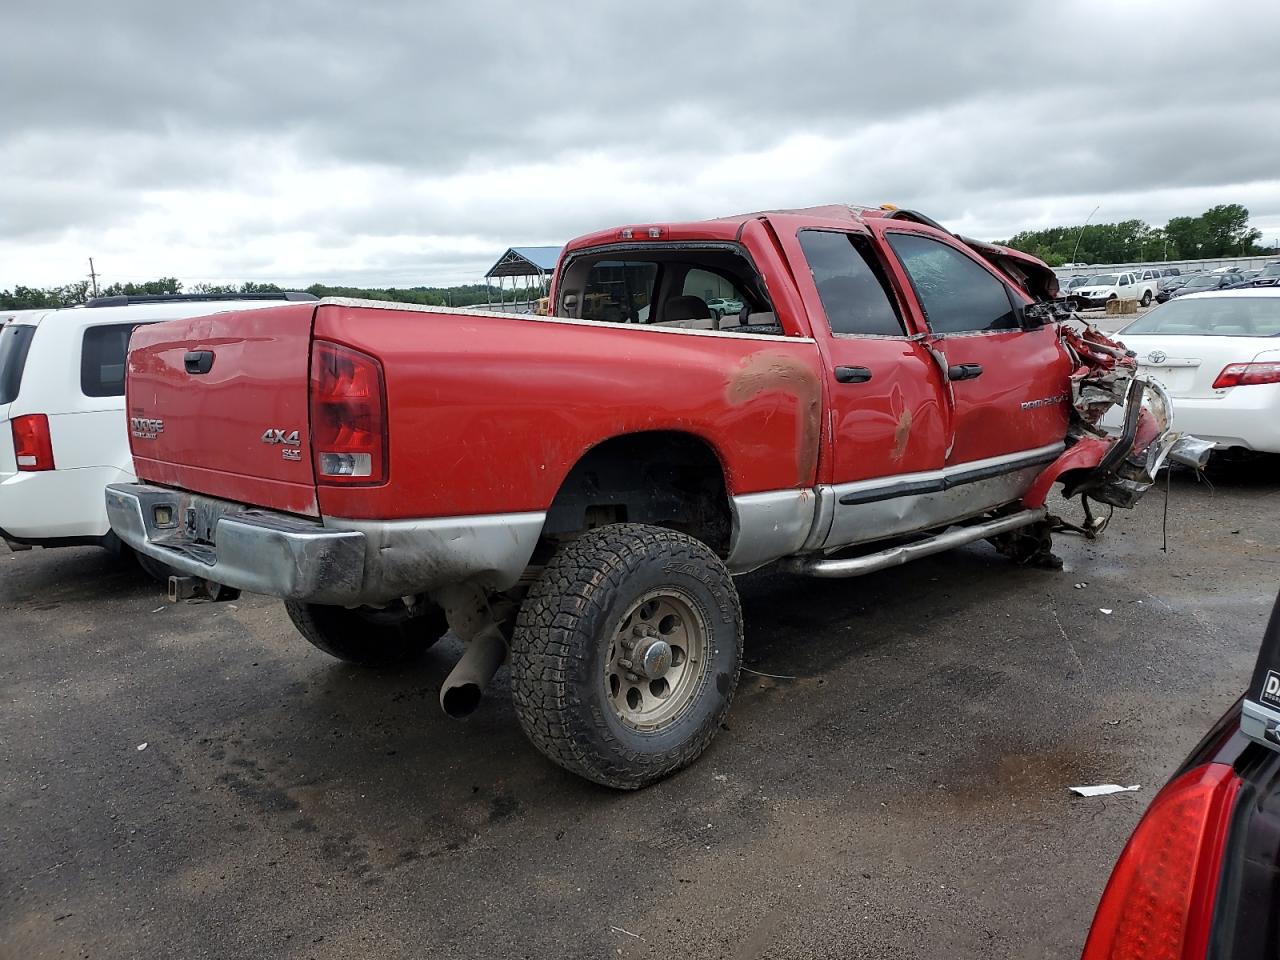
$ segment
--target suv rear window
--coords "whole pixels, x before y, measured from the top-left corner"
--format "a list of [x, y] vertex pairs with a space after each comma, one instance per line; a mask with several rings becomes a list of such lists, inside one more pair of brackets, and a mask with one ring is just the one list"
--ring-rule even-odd
[[90, 397], [108, 397], [123, 396], [125, 392], [125, 367], [130, 335], [139, 323], [96, 326], [86, 330], [83, 339], [81, 358], [81, 390], [84, 395]]
[[8, 324], [0, 328], [0, 404], [12, 403], [18, 396], [28, 352], [37, 327], [28, 325]]

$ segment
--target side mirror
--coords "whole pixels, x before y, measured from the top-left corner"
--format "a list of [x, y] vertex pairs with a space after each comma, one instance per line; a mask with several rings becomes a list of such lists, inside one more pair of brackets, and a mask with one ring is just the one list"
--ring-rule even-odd
[[1049, 301], [1030, 304], [1015, 304], [1014, 311], [1018, 321], [1018, 326], [1025, 331], [1041, 329], [1056, 319], [1062, 301]]

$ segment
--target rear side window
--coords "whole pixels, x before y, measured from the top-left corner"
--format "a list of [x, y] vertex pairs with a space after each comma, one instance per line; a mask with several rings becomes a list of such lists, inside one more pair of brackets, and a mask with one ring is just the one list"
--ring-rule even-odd
[[17, 398], [20, 388], [28, 352], [36, 330], [35, 326], [8, 324], [0, 328], [0, 404], [9, 404]]
[[647, 322], [653, 298], [658, 269], [657, 263], [649, 262], [602, 261], [593, 265], [586, 281], [581, 319], [608, 322], [635, 323]]
[[832, 231], [804, 230], [799, 233], [799, 240], [815, 282], [832, 334], [904, 336], [905, 330], [877, 264], [865, 248], [865, 240], [853, 235]]
[[130, 334], [140, 324], [119, 324], [93, 327], [84, 332], [81, 357], [81, 390], [84, 395], [90, 397], [110, 397], [123, 396], [125, 392], [125, 370]]
[[1004, 284], [960, 251], [929, 237], [900, 233], [887, 233], [887, 239], [904, 266], [931, 328], [936, 333], [964, 332], [1017, 329], [1018, 321]]

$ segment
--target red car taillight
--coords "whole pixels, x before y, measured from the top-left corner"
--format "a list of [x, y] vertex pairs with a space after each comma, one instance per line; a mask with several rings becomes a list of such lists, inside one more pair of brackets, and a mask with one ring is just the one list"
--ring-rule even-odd
[[381, 364], [372, 357], [347, 347], [317, 339], [313, 348], [310, 387], [311, 433], [317, 483], [371, 485], [385, 482], [387, 474], [387, 446], [385, 392]]
[[1213, 388], [1218, 389], [1237, 386], [1280, 383], [1280, 362], [1252, 362], [1250, 363], [1235, 363], [1227, 365], [1221, 372], [1213, 383]]
[[18, 471], [49, 471], [55, 469], [49, 424], [47, 415], [41, 414], [18, 416], [12, 420], [11, 426]]
[[1164, 787], [1140, 822], [1121, 855], [1100, 902], [1081, 960], [1203, 960], [1206, 951], [1229, 818], [1241, 781], [1227, 764], [1208, 764], [1190, 770]]

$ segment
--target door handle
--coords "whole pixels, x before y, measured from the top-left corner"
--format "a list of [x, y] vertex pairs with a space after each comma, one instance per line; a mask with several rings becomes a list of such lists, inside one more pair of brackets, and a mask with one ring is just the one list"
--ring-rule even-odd
[[834, 375], [837, 382], [843, 384], [868, 382], [872, 377], [872, 371], [868, 368], [860, 366], [837, 366], [834, 371]]
[[206, 350], [200, 351], [187, 351], [184, 356], [184, 366], [187, 374], [200, 375], [207, 374], [211, 369], [214, 359], [214, 351]]
[[983, 367], [979, 364], [957, 364], [948, 367], [948, 379], [951, 381], [958, 381], [975, 379], [982, 375], [983, 371]]

